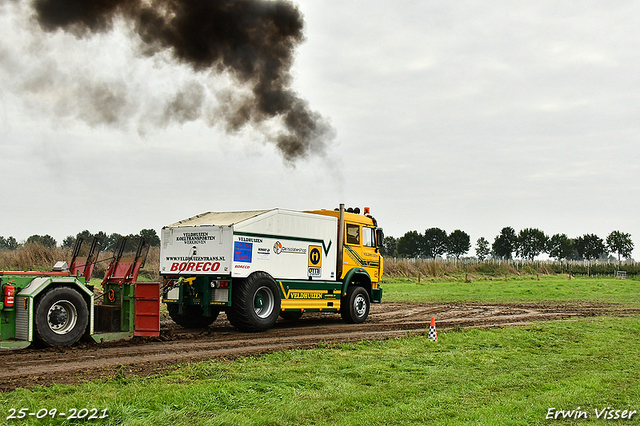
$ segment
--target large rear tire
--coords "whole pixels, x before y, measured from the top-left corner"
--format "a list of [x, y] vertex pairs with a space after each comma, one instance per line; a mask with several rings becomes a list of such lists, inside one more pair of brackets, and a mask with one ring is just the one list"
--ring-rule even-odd
[[370, 310], [370, 298], [368, 293], [363, 287], [355, 286], [350, 286], [347, 291], [347, 295], [342, 300], [340, 310], [342, 318], [344, 321], [351, 324], [364, 322], [367, 318]]
[[69, 287], [53, 287], [38, 297], [34, 307], [34, 337], [37, 342], [46, 346], [68, 346], [77, 342], [83, 335], [87, 327], [89, 319], [87, 304], [78, 291]]
[[281, 300], [280, 295], [275, 281], [269, 274], [262, 272], [255, 272], [249, 276], [246, 280], [235, 282], [232, 291], [232, 305], [231, 309], [227, 310], [227, 317], [233, 326], [242, 331], [255, 332], [267, 330], [274, 325], [280, 312]]
[[183, 314], [178, 314], [178, 304], [170, 303], [172, 304], [167, 304], [167, 309], [170, 316], [174, 322], [184, 328], [205, 328], [211, 325], [217, 318], [219, 311], [217, 310], [212, 311], [212, 315], [210, 317], [203, 314], [203, 309], [199, 306], [187, 305], [183, 307]]

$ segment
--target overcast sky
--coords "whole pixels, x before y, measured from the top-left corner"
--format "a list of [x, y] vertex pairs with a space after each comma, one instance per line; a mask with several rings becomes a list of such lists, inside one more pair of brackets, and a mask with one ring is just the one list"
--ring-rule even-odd
[[[334, 126], [335, 136], [323, 153], [289, 164], [256, 128], [228, 135], [214, 117], [193, 121], [167, 120], [157, 108], [157, 97], [173, 88], [201, 88], [216, 91], [229, 86], [229, 78], [211, 73], [194, 74], [188, 67], [174, 64], [162, 55], [140, 58], [125, 23], [106, 34], [80, 39], [61, 32], [43, 33], [30, 22], [25, 0], [0, 0], [0, 162], [0, 235], [23, 240], [33, 234], [49, 234], [59, 241], [84, 230], [126, 234], [163, 226], [203, 212], [279, 208], [298, 210], [368, 205], [387, 235], [399, 237], [407, 231], [438, 227], [447, 231], [464, 230], [474, 243], [481, 236], [492, 242], [503, 227], [542, 229], [546, 234], [565, 233], [571, 238], [593, 232], [604, 239], [613, 230], [631, 233], [637, 248], [640, 244], [640, 25], [640, 3], [631, 1], [584, 2], [566, 1], [402, 1], [334, 2], [303, 0], [295, 2], [304, 16], [306, 41], [297, 48], [292, 72], [294, 90]], [[134, 92], [118, 119], [103, 116], [87, 99], [86, 92], [103, 90]]]

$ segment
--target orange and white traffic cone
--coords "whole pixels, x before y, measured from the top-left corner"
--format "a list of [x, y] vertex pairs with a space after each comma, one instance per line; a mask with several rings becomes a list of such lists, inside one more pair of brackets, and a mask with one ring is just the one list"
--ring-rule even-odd
[[428, 334], [428, 338], [434, 341], [437, 341], [437, 335], [435, 322], [435, 318], [433, 317], [432, 316]]

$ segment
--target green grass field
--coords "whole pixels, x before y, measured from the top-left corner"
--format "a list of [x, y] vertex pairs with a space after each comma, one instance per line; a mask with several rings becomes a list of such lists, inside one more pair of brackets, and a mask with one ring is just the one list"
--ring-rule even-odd
[[477, 302], [562, 301], [581, 301], [618, 303], [628, 305], [640, 305], [640, 280], [636, 279], [622, 280], [608, 277], [602, 278], [573, 277], [552, 275], [550, 276], [527, 276], [521, 277], [509, 276], [506, 281], [502, 278], [484, 279], [465, 282], [463, 278], [459, 280], [441, 280], [435, 279], [421, 280], [420, 284], [416, 279], [394, 278], [384, 280], [382, 285], [384, 292], [383, 301], [420, 302], [428, 301], [435, 302], [450, 302], [454, 301]]
[[[78, 422], [85, 424], [175, 425], [403, 425], [428, 424], [457, 425], [507, 425], [608, 423], [639, 424], [640, 414], [634, 413], [631, 419], [606, 420], [595, 416], [604, 409], [622, 410], [640, 411], [640, 315], [621, 318], [599, 317], [567, 321], [550, 321], [519, 327], [441, 331], [437, 343], [416, 335], [393, 340], [335, 345], [319, 345], [318, 349], [289, 351], [231, 361], [215, 361], [182, 366], [163, 376], [142, 378], [124, 376], [74, 386], [62, 385], [0, 394], [3, 410], [1, 420], [8, 424], [72, 424], [60, 418], [4, 420], [12, 408], [26, 408], [31, 412], [53, 408], [68, 412], [72, 408], [107, 409], [107, 419]], [[386, 301], [543, 301], [564, 299], [638, 304], [638, 281], [543, 278], [539, 281], [534, 278], [529, 280], [417, 283], [403, 280], [391, 280], [384, 284]], [[546, 417], [572, 410], [584, 413], [580, 419], [551, 420]]]

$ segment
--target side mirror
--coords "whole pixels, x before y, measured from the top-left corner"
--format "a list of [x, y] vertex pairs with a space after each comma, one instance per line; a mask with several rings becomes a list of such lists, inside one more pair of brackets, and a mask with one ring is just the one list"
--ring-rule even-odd
[[376, 243], [377, 247], [382, 247], [383, 245], [384, 237], [384, 233], [382, 228], [376, 228]]

